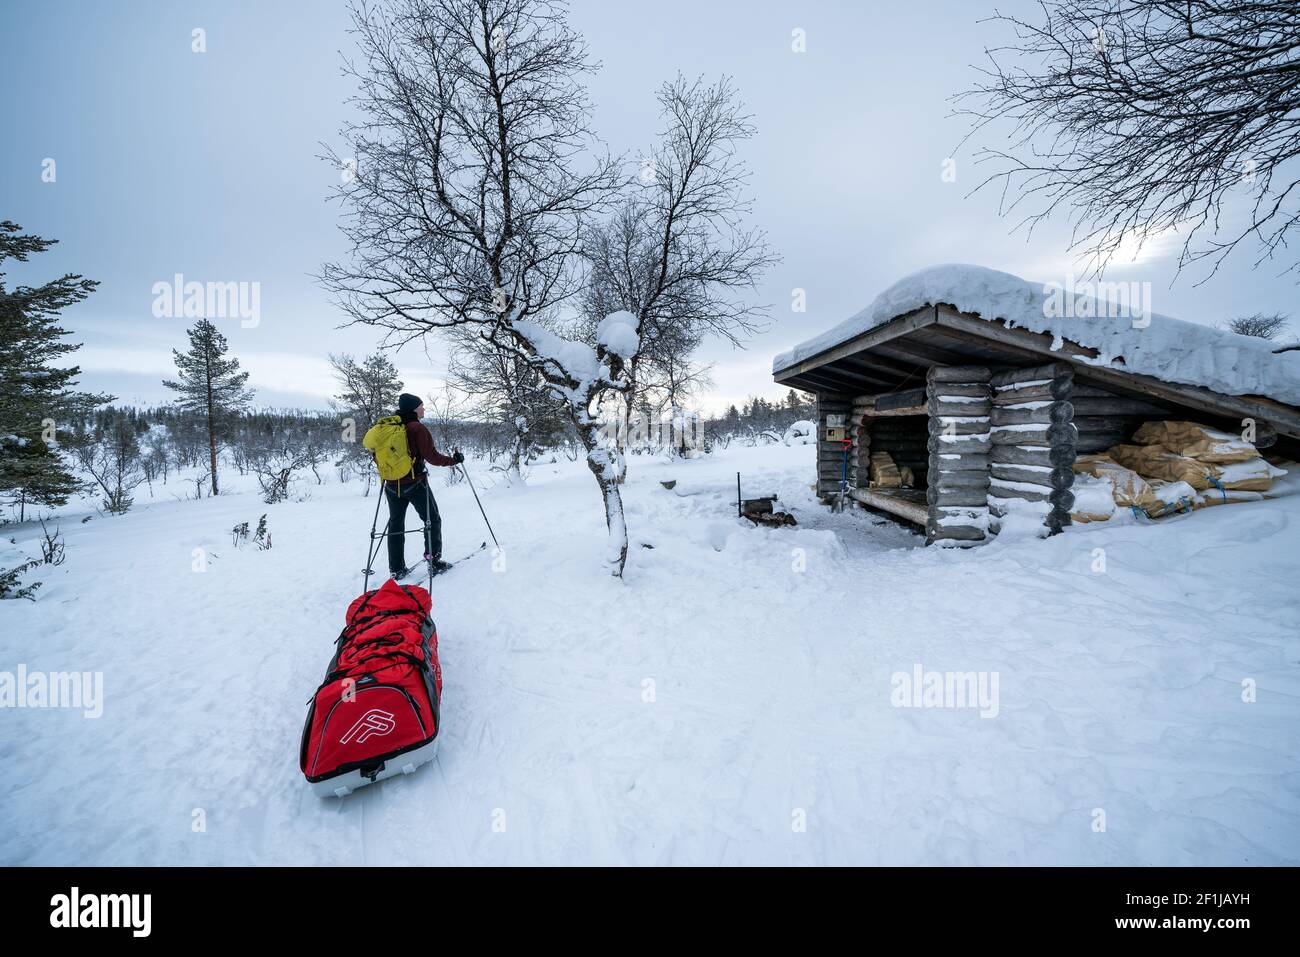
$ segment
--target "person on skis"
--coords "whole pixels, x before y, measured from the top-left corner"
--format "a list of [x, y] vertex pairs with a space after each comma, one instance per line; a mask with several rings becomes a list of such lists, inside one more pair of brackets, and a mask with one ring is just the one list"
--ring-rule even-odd
[[420, 421], [426, 412], [421, 398], [404, 392], [400, 397], [395, 415], [381, 419], [364, 437], [363, 445], [371, 451], [379, 471], [389, 510], [388, 539], [388, 558], [391, 577], [399, 580], [411, 572], [405, 563], [404, 537], [407, 506], [413, 505], [425, 528], [424, 557], [434, 575], [452, 567], [441, 559], [442, 545], [440, 513], [431, 491], [426, 464], [451, 468], [465, 460], [458, 448], [449, 456], [439, 452], [427, 427]]

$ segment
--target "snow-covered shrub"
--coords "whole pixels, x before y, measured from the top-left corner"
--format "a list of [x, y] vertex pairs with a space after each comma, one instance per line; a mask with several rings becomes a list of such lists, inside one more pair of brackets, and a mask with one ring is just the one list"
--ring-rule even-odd
[[810, 420], [799, 420], [790, 425], [785, 431], [783, 441], [786, 446], [815, 444], [817, 431], [816, 423]]

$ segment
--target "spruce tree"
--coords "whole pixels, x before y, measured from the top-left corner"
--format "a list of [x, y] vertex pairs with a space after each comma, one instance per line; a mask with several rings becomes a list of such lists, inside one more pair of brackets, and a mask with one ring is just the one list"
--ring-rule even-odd
[[[113, 397], [74, 391], [79, 367], [54, 367], [56, 361], [80, 348], [81, 344], [64, 341], [69, 333], [57, 324], [61, 310], [87, 298], [98, 283], [70, 274], [36, 287], [20, 285], [10, 289], [3, 283], [4, 273], [0, 272], [0, 409], [0, 495], [10, 504], [19, 505], [19, 520], [24, 520], [26, 505], [60, 506], [85, 485], [69, 468], [57, 444], [71, 438], [70, 427], [84, 415]], [[45, 251], [57, 241], [19, 233], [21, 227], [10, 221], [0, 221], [0, 261], [26, 262], [30, 254]]]
[[201, 319], [188, 331], [191, 347], [185, 354], [173, 349], [173, 355], [178, 371], [178, 381], [164, 380], [163, 385], [179, 393], [176, 404], [181, 410], [198, 414], [205, 424], [209, 447], [211, 495], [219, 495], [218, 472], [218, 450], [219, 440], [239, 413], [246, 410], [254, 394], [245, 386], [249, 373], [239, 371], [239, 361], [233, 357], [227, 357], [228, 345], [225, 338], [208, 319]]

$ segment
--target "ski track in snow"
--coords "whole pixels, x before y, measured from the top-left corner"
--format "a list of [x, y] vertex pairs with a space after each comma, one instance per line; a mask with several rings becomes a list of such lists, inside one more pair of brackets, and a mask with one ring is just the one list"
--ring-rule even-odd
[[[709, 459], [674, 464], [633, 456], [624, 492], [632, 545], [624, 584], [602, 574], [603, 515], [583, 462], [536, 467], [527, 489], [480, 489], [506, 555], [500, 572], [489, 549], [433, 582], [445, 684], [439, 754], [433, 763], [340, 800], [317, 798], [300, 776], [296, 753], [307, 700], [321, 679], [348, 603], [357, 593], [373, 503], [356, 484], [310, 486], [311, 500], [265, 507], [250, 491], [194, 502], [160, 496], [118, 519], [65, 509], [66, 565], [42, 570], [39, 600], [0, 603], [0, 670], [103, 671], [106, 704], [97, 721], [68, 710], [4, 709], [0, 759], [11, 780], [0, 799], [0, 860], [7, 864], [1224, 864], [1300, 864], [1300, 546], [1295, 542], [1300, 495], [1210, 509], [1164, 523], [1081, 526], [1051, 540], [1001, 541], [970, 551], [927, 549], [901, 526], [858, 510], [834, 516], [811, 497], [811, 447], [722, 451]], [[999, 672], [1001, 713], [892, 707], [890, 677], [919, 663], [929, 670]], [[448, 555], [467, 553], [485, 532], [468, 487], [436, 485]], [[735, 471], [742, 471], [746, 495], [776, 493], [801, 522], [797, 529], [756, 529], [734, 517]], [[231, 548], [228, 528], [267, 512], [273, 549]], [[214, 555], [203, 574], [190, 569], [196, 546]], [[1241, 702], [1242, 679], [1258, 682], [1258, 701]], [[7, 531], [28, 546], [36, 531], [28, 524]], [[1105, 548], [1107, 572], [1091, 571], [1096, 547]], [[1095, 808], [1106, 811], [1106, 832], [1093, 832]], [[191, 829], [195, 808], [206, 814], [206, 831]]]

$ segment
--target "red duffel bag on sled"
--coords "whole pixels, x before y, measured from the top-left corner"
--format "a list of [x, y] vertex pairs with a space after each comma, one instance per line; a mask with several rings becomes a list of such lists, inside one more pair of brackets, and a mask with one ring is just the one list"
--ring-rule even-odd
[[311, 700], [301, 742], [299, 766], [317, 793], [342, 797], [357, 788], [400, 773], [409, 773], [434, 757], [440, 722], [439, 705], [442, 685], [435, 626], [429, 615], [431, 602], [428, 590], [387, 580], [383, 586], [352, 601], [327, 675]]

